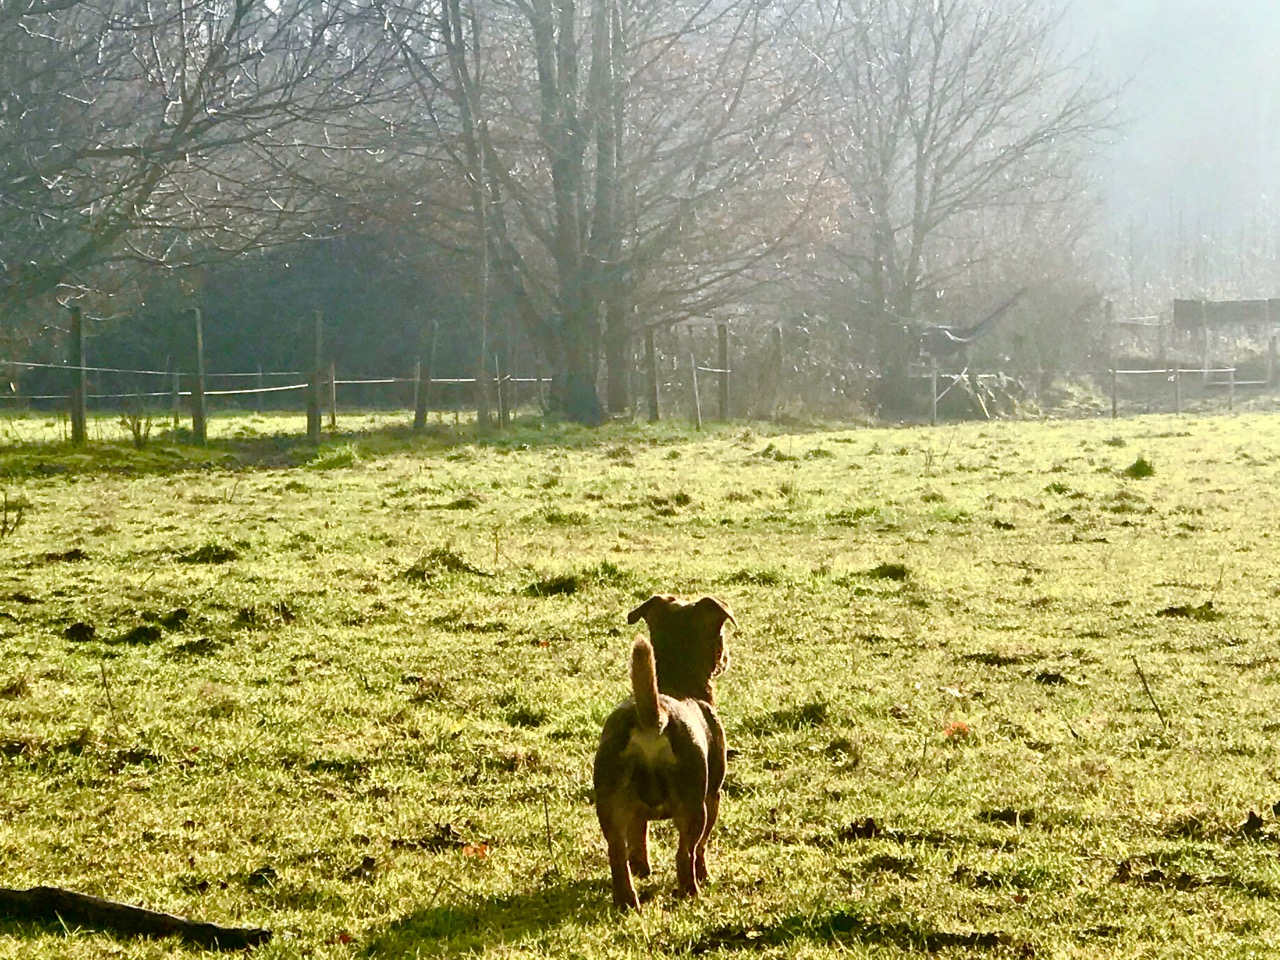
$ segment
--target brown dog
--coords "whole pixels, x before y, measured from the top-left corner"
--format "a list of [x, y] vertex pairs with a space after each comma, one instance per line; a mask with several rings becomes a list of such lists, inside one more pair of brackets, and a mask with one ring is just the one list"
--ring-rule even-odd
[[721, 630], [726, 620], [736, 623], [726, 605], [711, 596], [689, 603], [670, 596], [654, 596], [628, 615], [629, 624], [645, 618], [652, 639], [637, 638], [633, 646], [630, 669], [633, 698], [619, 706], [606, 720], [593, 767], [597, 814], [608, 848], [614, 904], [621, 908], [640, 908], [631, 875], [649, 876], [647, 824], [649, 820], [673, 819], [678, 835], [676, 895], [694, 897], [707, 877], [705, 847], [716, 818], [726, 765], [726, 738], [714, 708], [713, 678], [727, 668], [729, 659]]

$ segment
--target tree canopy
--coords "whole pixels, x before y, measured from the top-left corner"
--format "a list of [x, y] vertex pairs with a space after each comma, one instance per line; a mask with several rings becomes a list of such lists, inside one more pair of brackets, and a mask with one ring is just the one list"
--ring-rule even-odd
[[1047, 224], [1070, 242], [1088, 221], [1081, 153], [1106, 118], [1106, 99], [1061, 51], [1056, 12], [1026, 0], [0, 0], [0, 321], [11, 325], [58, 302], [81, 301], [103, 316], [134, 313], [166, 283], [212, 297], [212, 278], [269, 264], [254, 250], [350, 237], [331, 262], [331, 279], [372, 269], [359, 251], [381, 250], [388, 299], [417, 275], [424, 291], [448, 289], [449, 310], [465, 314], [471, 363], [480, 370], [526, 346], [555, 377], [555, 402], [569, 417], [590, 423], [630, 405], [627, 385], [638, 334], [695, 319], [728, 319], [740, 325], [822, 315], [872, 344], [884, 371], [903, 365], [914, 330], [945, 287], [1007, 293], [1044, 264], [1026, 256], [1028, 237]]

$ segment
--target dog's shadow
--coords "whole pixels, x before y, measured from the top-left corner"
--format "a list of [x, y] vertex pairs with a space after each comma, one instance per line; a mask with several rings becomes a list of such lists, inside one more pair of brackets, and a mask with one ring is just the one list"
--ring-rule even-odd
[[453, 900], [417, 910], [370, 934], [366, 942], [365, 955], [369, 957], [395, 957], [414, 954], [418, 947], [428, 947], [428, 952], [441, 955], [471, 954], [494, 945], [495, 941], [516, 942], [529, 935], [553, 929], [568, 920], [589, 925], [611, 913], [608, 883], [599, 879], [566, 881], [548, 880], [535, 890], [507, 895], [458, 899], [455, 891]]

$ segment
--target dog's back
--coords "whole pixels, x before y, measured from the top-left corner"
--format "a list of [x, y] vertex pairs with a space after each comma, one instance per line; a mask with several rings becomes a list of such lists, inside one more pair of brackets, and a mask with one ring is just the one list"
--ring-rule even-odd
[[645, 824], [652, 820], [674, 819], [683, 840], [678, 858], [679, 888], [687, 895], [696, 895], [698, 877], [705, 879], [705, 868], [699, 859], [709, 824], [709, 802], [718, 809], [718, 796], [725, 774], [727, 748], [723, 728], [712, 706], [699, 700], [680, 700], [658, 693], [653, 649], [646, 639], [638, 639], [633, 647], [631, 667], [633, 695], [606, 718], [594, 764], [594, 783], [598, 816], [609, 847], [615, 904], [626, 907], [639, 906], [630, 877], [632, 870], [644, 877], [649, 872]]
[[608, 849], [614, 903], [623, 909], [640, 906], [631, 875], [648, 876], [647, 823], [652, 820], [672, 819], [680, 836], [676, 854], [677, 890], [680, 896], [697, 896], [700, 882], [707, 880], [706, 841], [717, 818], [727, 753], [724, 731], [715, 711], [713, 677], [727, 666], [728, 656], [720, 630], [733, 616], [721, 602], [709, 597], [692, 604], [667, 596], [654, 596], [628, 615], [628, 621], [647, 620], [652, 639], [639, 637], [632, 646], [630, 668], [632, 697], [613, 711], [605, 722], [593, 769], [597, 813]]
[[653, 650], [648, 640], [640, 637], [633, 646], [631, 663], [632, 699], [616, 708], [605, 722], [595, 763], [594, 778], [598, 795], [632, 791], [644, 808], [645, 819], [669, 819], [673, 790], [701, 803], [708, 786], [718, 790], [724, 774], [725, 741], [721, 725], [711, 706], [695, 700], [678, 700], [658, 693]]

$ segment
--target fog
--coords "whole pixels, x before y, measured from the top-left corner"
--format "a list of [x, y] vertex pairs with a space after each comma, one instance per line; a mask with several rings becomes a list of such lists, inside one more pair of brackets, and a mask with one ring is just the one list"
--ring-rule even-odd
[[1177, 229], [1224, 236], [1255, 228], [1280, 213], [1280, 3], [1275, 0], [1074, 0], [1071, 9], [1073, 31], [1082, 45], [1093, 44], [1100, 72], [1111, 82], [1126, 84], [1119, 102], [1121, 124], [1117, 143], [1099, 154], [1097, 171], [1113, 224], [1126, 229], [1135, 224], [1155, 232]]

